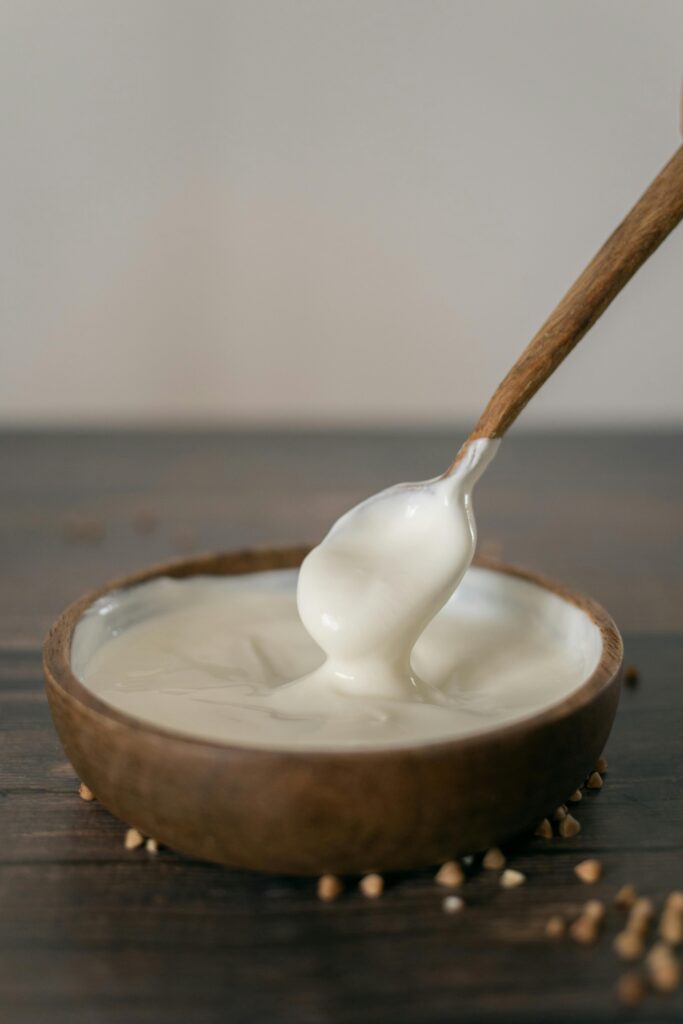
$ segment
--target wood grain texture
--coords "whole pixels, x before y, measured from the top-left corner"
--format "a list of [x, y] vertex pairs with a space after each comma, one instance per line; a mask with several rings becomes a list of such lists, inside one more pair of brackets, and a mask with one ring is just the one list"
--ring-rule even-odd
[[[5, 1024], [255, 1024], [276, 1021], [280, 1024], [468, 1024], [620, 1024], [678, 1024], [683, 1014], [683, 995], [651, 998], [629, 1015], [617, 1010], [611, 990], [620, 970], [609, 945], [622, 919], [610, 908], [604, 937], [594, 950], [547, 942], [543, 928], [549, 913], [576, 913], [588, 895], [608, 899], [627, 880], [660, 903], [671, 888], [683, 888], [683, 769], [680, 750], [683, 647], [683, 490], [680, 469], [681, 434], [511, 436], [476, 494], [481, 547], [498, 556], [530, 565], [599, 598], [629, 634], [625, 659], [641, 669], [640, 685], [623, 693], [607, 752], [611, 767], [603, 790], [586, 795], [575, 811], [583, 830], [572, 841], [535, 841], [515, 854], [511, 863], [528, 874], [527, 886], [509, 893], [498, 888], [493, 872], [476, 873], [464, 888], [466, 914], [446, 917], [429, 871], [391, 877], [383, 899], [370, 903], [351, 888], [336, 905], [318, 904], [312, 881], [232, 871], [171, 853], [124, 852], [122, 826], [97, 803], [83, 803], [51, 722], [41, 675], [40, 642], [60, 608], [103, 580], [170, 557], [188, 544], [198, 550], [316, 539], [336, 515], [385, 484], [436, 475], [454, 448], [454, 432], [74, 434], [41, 432], [0, 435], [0, 1020]], [[600, 882], [590, 891], [576, 882], [572, 867], [586, 856], [600, 856], [606, 869]], [[105, 526], [101, 541], [67, 539], [64, 523], [91, 519]], [[145, 508], [157, 514], [157, 526], [141, 531], [134, 521]]]
[[[395, 482], [436, 476], [466, 433], [455, 428], [437, 431], [305, 432], [29, 432], [0, 434], [0, 646], [38, 647], [61, 608], [103, 581], [178, 555], [254, 545], [292, 544], [319, 540], [334, 519], [360, 500]], [[681, 433], [556, 433], [520, 435], [513, 431], [477, 488], [475, 500], [480, 551], [559, 579], [604, 604], [622, 630], [683, 630], [683, 575], [678, 554], [683, 548], [683, 476], [680, 472]], [[66, 527], [85, 521], [101, 526], [101, 539], [74, 539]], [[157, 517], [153, 529], [140, 530], [137, 519], [145, 511]]]
[[[256, 1024], [276, 1020], [280, 1024], [386, 1024], [445, 1024], [449, 1022], [618, 1024], [625, 1016], [615, 1005], [612, 988], [620, 969], [610, 945], [623, 917], [610, 907], [604, 935], [592, 950], [546, 940], [543, 927], [550, 913], [576, 914], [589, 896], [610, 900], [620, 885], [630, 880], [660, 904], [671, 887], [681, 886], [683, 820], [680, 721], [683, 714], [683, 639], [679, 636], [627, 637], [627, 658], [641, 668], [640, 686], [624, 693], [607, 752], [610, 765], [603, 790], [587, 794], [575, 810], [583, 829], [573, 840], [535, 840], [511, 853], [510, 864], [528, 874], [526, 887], [502, 892], [494, 873], [475, 870], [461, 892], [468, 906], [462, 915], [450, 918], [440, 909], [443, 896], [428, 871], [391, 876], [384, 897], [370, 903], [351, 885], [336, 905], [319, 904], [313, 881], [232, 871], [163, 850], [157, 857], [123, 850], [123, 827], [96, 802], [83, 803], [52, 728], [42, 689], [39, 651], [14, 649], [0, 654], [0, 742], [3, 751], [0, 805], [0, 1018], [4, 1024], [70, 1024], [82, 1020], [99, 1024]], [[683, 993], [672, 997], [651, 997], [627, 1018], [637, 1024], [675, 1024], [683, 1012]], [[605, 865], [602, 880], [590, 889], [575, 880], [573, 866], [586, 856], [599, 856]]]
[[[502, 437], [536, 392], [584, 336], [635, 273], [683, 218], [683, 146], [681, 146], [584, 270], [534, 337], [495, 391], [468, 440], [482, 437], [497, 438]], [[450, 468], [449, 473], [459, 461], [460, 454]]]

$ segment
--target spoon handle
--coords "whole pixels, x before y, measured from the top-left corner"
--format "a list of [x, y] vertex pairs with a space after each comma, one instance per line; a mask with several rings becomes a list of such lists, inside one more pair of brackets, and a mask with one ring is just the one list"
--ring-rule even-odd
[[657, 248], [683, 217], [683, 146], [681, 146], [584, 270], [534, 337], [497, 388], [468, 439], [502, 437], [536, 392], [597, 320], [638, 269]]

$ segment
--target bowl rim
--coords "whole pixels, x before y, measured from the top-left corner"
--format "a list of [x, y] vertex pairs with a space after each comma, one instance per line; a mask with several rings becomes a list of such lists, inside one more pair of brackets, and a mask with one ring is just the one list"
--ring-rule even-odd
[[[94, 602], [108, 593], [140, 584], [162, 576], [184, 578], [201, 575], [242, 575], [297, 567], [312, 547], [300, 545], [260, 546], [205, 553], [164, 561], [116, 578], [81, 596], [66, 607], [50, 627], [43, 645], [43, 669], [46, 679], [59, 690], [96, 715], [138, 732], [225, 754], [261, 754], [320, 760], [375, 758], [407, 753], [438, 755], [456, 748], [463, 750], [482, 742], [502, 739], [536, 729], [581, 710], [611, 685], [623, 666], [623, 641], [614, 620], [597, 601], [537, 572], [486, 556], [476, 555], [471, 565], [531, 583], [556, 595], [585, 613], [600, 632], [601, 650], [598, 662], [591, 674], [571, 693], [540, 711], [508, 723], [450, 739], [354, 748], [347, 747], [301, 748], [276, 745], [263, 746], [208, 739], [148, 722], [113, 707], [100, 699], [74, 675], [70, 664], [71, 644], [75, 630], [83, 615]], [[222, 560], [238, 560], [255, 556], [262, 560], [274, 559], [275, 565], [221, 572], [215, 570]]]

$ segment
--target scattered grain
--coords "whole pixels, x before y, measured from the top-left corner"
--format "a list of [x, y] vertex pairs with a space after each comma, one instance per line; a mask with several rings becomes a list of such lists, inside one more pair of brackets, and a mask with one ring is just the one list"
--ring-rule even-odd
[[598, 923], [587, 916], [582, 915], [570, 926], [569, 933], [572, 939], [579, 944], [588, 945], [592, 945], [597, 941], [599, 933], [599, 928]]
[[464, 900], [460, 897], [456, 895], [449, 895], [444, 898], [442, 905], [444, 912], [448, 914], [453, 914], [458, 913], [464, 909], [465, 905]]
[[595, 943], [599, 936], [600, 928], [605, 916], [605, 906], [600, 900], [589, 900], [585, 904], [579, 917], [570, 927], [570, 935], [573, 940], [581, 944], [588, 945]]
[[651, 983], [657, 991], [669, 993], [674, 991], [679, 987], [681, 980], [681, 968], [678, 959], [667, 944], [660, 942], [654, 945], [648, 954], [646, 960], [646, 966]]
[[641, 1003], [646, 993], [646, 987], [645, 982], [641, 974], [637, 971], [627, 971], [619, 977], [616, 987], [616, 996], [618, 1000], [623, 1006], [630, 1007], [635, 1007]]
[[526, 876], [521, 872], [515, 869], [508, 868], [501, 873], [500, 880], [500, 886], [506, 889], [511, 889], [523, 885], [526, 881]]
[[544, 818], [538, 825], [535, 830], [534, 835], [540, 837], [550, 839], [553, 837], [553, 833], [552, 826], [548, 818]]
[[560, 821], [558, 828], [559, 834], [564, 838], [570, 838], [575, 836], [580, 832], [581, 828], [580, 822], [570, 814], [567, 814], [565, 818]]
[[324, 902], [331, 902], [337, 899], [341, 893], [343, 889], [342, 883], [336, 875], [330, 874], [325, 874], [319, 877], [317, 885], [317, 895], [320, 900]]
[[465, 876], [461, 865], [455, 861], [448, 861], [443, 864], [435, 876], [436, 883], [444, 887], [455, 888], [461, 886], [465, 880]]
[[606, 909], [605, 905], [601, 900], [595, 899], [591, 899], [585, 903], [582, 911], [582, 915], [587, 917], [595, 922], [599, 924], [603, 922], [606, 914]]
[[363, 877], [359, 883], [359, 887], [364, 896], [371, 898], [378, 898], [382, 894], [384, 887], [384, 880], [382, 876], [374, 872]]
[[589, 858], [577, 864], [574, 869], [576, 876], [583, 882], [587, 884], [594, 884], [599, 880], [602, 874], [602, 864], [597, 858]]
[[146, 840], [145, 847], [146, 851], [150, 854], [155, 855], [158, 853], [159, 849], [158, 841], [153, 838], [149, 838]]
[[667, 905], [661, 915], [659, 926], [659, 933], [663, 940], [672, 946], [676, 947], [683, 943], [683, 914], [674, 906]]
[[627, 883], [620, 888], [617, 893], [614, 900], [615, 906], [621, 909], [630, 909], [634, 904], [637, 898], [637, 891], [634, 885]]
[[673, 890], [668, 896], [666, 900], [666, 909], [672, 908], [677, 910], [678, 912], [683, 913], [683, 891], [679, 891]]
[[568, 812], [566, 805], [562, 804], [554, 811], [553, 815], [553, 819], [558, 822], [563, 821], [566, 817]]
[[581, 789], [577, 789], [568, 797], [568, 802], [572, 803], [576, 803], [582, 800], [582, 793]]
[[144, 844], [145, 840], [143, 835], [136, 828], [129, 828], [125, 834], [124, 845], [127, 850], [133, 850], [138, 848]]
[[505, 857], [500, 849], [495, 847], [488, 850], [485, 854], [482, 861], [482, 866], [488, 870], [502, 870], [505, 866], [507, 862]]
[[586, 788], [594, 790], [601, 789], [603, 785], [603, 781], [602, 777], [599, 772], [593, 771], [590, 775], [586, 783]]
[[618, 956], [625, 961], [634, 961], [641, 957], [644, 951], [644, 942], [642, 937], [639, 932], [627, 928], [616, 935], [613, 943], [613, 947]]
[[651, 900], [645, 897], [641, 897], [636, 900], [631, 909], [627, 921], [627, 928], [642, 934], [646, 933], [654, 916], [654, 906]]
[[608, 763], [607, 759], [603, 756], [598, 758], [595, 766], [595, 770], [603, 775], [607, 772], [608, 768]]
[[79, 795], [82, 800], [89, 802], [93, 801], [95, 799], [94, 795], [92, 791], [85, 783], [81, 782], [79, 786]]
[[624, 679], [627, 685], [634, 686], [639, 682], [640, 676], [638, 669], [632, 665], [628, 665], [624, 671]]
[[565, 934], [566, 928], [566, 923], [564, 919], [561, 915], [553, 915], [546, 921], [545, 931], [546, 935], [551, 938], [560, 938]]

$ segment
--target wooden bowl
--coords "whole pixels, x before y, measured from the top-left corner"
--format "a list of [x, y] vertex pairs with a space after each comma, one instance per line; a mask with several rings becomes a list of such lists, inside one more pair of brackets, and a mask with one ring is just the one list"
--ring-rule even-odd
[[613, 621], [599, 605], [539, 576], [483, 559], [478, 565], [533, 582], [583, 610], [601, 630], [602, 652], [594, 673], [568, 697], [547, 710], [518, 722], [469, 737], [415, 746], [364, 751], [293, 751], [235, 746], [191, 738], [144, 723], [104, 704], [76, 679], [70, 668], [71, 641], [77, 623], [94, 600], [108, 591], [161, 576], [226, 575], [298, 567], [308, 549], [299, 547], [208, 555], [162, 565], [119, 580], [71, 604], [52, 627], [44, 646], [44, 668], [49, 702], [59, 737], [78, 775], [112, 814], [173, 849], [223, 864], [264, 871], [300, 874], [347, 873], [412, 869], [498, 845], [536, 826], [584, 780], [604, 748], [616, 710], [621, 680], [622, 641]]

